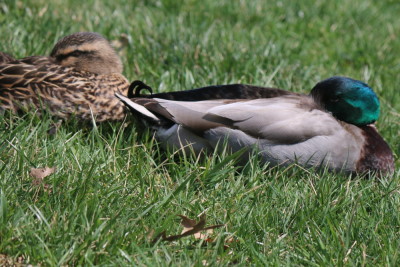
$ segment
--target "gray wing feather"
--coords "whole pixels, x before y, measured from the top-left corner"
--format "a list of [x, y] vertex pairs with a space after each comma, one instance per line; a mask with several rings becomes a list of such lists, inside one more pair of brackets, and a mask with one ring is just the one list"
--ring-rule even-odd
[[341, 128], [341, 125], [330, 114], [315, 108], [311, 105], [304, 105], [304, 101], [299, 97], [281, 97], [266, 99], [231, 101], [227, 103], [223, 100], [217, 100], [193, 102], [185, 102], [157, 99], [158, 103], [170, 113], [173, 121], [186, 127], [195, 132], [199, 132], [222, 126], [240, 130], [253, 137], [265, 139], [273, 143], [297, 143], [318, 135], [329, 135]]

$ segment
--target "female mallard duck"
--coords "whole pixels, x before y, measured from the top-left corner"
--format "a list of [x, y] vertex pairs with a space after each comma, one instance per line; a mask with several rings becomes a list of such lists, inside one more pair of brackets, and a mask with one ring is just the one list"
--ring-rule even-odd
[[124, 118], [125, 113], [123, 105], [114, 95], [117, 91], [122, 93], [127, 92], [129, 85], [128, 81], [122, 74], [122, 62], [108, 41], [99, 34], [90, 32], [81, 32], [64, 37], [56, 44], [49, 57], [45, 56], [34, 56], [14, 61], [7, 62], [0, 65], [0, 110], [9, 110], [13, 111], [26, 110], [33, 106], [37, 109], [48, 109], [52, 115], [65, 119], [73, 116], [82, 120], [89, 120], [93, 118], [99, 122], [109, 120], [119, 120]]
[[[234, 100], [233, 95], [221, 99], [222, 92], [230, 86], [210, 87], [185, 92], [165, 93], [165, 98], [181, 99], [185, 101], [178, 101], [159, 98], [162, 94], [143, 97], [134, 97], [130, 99], [121, 95], [116, 95], [131, 111], [145, 121], [155, 132], [156, 137], [164, 146], [184, 149], [188, 148], [198, 153], [203, 150], [214, 150], [219, 143], [226, 143], [232, 152], [247, 149], [243, 157], [248, 157], [252, 148], [259, 153], [261, 159], [273, 165], [286, 165], [294, 162], [306, 167], [326, 167], [331, 170], [355, 173], [375, 172], [388, 173], [394, 171], [394, 160], [391, 150], [372, 124], [378, 119], [380, 110], [379, 100], [374, 92], [367, 84], [345, 77], [332, 77], [317, 84], [308, 96], [277, 89], [233, 85], [239, 98]], [[200, 101], [194, 101], [196, 92]], [[213, 100], [204, 100], [207, 95]]]

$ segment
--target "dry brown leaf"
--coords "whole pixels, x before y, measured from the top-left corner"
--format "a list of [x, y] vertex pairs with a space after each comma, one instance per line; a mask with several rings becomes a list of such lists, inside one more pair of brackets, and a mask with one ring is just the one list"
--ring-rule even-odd
[[54, 173], [56, 169], [57, 168], [53, 167], [51, 168], [46, 166], [45, 168], [31, 168], [30, 173], [31, 176], [38, 179], [42, 179]]
[[194, 235], [195, 238], [204, 240], [208, 242], [213, 239], [208, 238], [208, 234], [201, 234], [200, 231], [207, 231], [209, 234], [213, 232], [213, 229], [218, 228], [224, 226], [223, 224], [216, 225], [205, 227], [206, 221], [206, 214], [204, 213], [200, 216], [200, 220], [198, 222], [183, 215], [177, 215], [182, 218], [181, 224], [184, 228], [181, 234], [177, 235], [166, 236], [166, 232], [164, 231], [155, 237], [152, 241], [153, 244], [159, 240], [166, 241], [173, 241], [189, 235]]
[[52, 191], [52, 189], [50, 185], [43, 182], [45, 177], [46, 177], [54, 173], [56, 169], [55, 167], [50, 168], [46, 166], [45, 168], [31, 168], [30, 173], [30, 174], [34, 179], [33, 178], [32, 183], [34, 186], [38, 186], [43, 185], [43, 188], [45, 192], [51, 193]]
[[190, 219], [185, 216], [181, 215], [177, 215], [182, 218], [181, 224], [184, 228], [181, 234], [183, 234], [189, 231], [194, 231], [192, 230], [200, 231], [203, 229], [206, 222], [206, 217], [205, 213], [203, 213], [200, 218], [199, 222], [195, 222], [197, 221], [195, 220]]
[[[210, 242], [210, 240], [209, 236], [213, 233], [213, 229], [208, 229], [204, 228], [203, 230], [202, 228], [202, 232], [195, 233], [194, 236], [197, 239], [202, 239], [208, 242], [209, 240]], [[205, 231], [205, 234], [201, 233]]]
[[188, 231], [189, 230], [193, 229], [193, 228], [196, 224], [196, 220], [189, 219], [189, 218], [183, 215], [177, 215], [182, 218], [181, 224], [184, 228], [181, 233], [181, 234]]

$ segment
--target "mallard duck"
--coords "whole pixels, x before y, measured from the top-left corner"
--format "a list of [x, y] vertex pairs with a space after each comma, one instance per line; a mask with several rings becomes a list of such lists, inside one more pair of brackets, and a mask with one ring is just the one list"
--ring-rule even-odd
[[3, 52], [0, 52], [0, 64], [6, 63], [11, 61], [15, 60], [12, 56], [7, 53]]
[[21, 110], [27, 110], [31, 107], [38, 109], [48, 109], [52, 115], [65, 119], [74, 116], [81, 120], [89, 120], [93, 118], [98, 122], [109, 120], [119, 120], [124, 118], [125, 112], [123, 104], [114, 96], [115, 92], [127, 93], [129, 85], [127, 79], [121, 74], [123, 67], [120, 59], [108, 41], [98, 33], [86, 32], [79, 32], [65, 37], [59, 40], [49, 56], [34, 56], [0, 64], [0, 110], [11, 110], [15, 112]]
[[[323, 167], [333, 171], [341, 171], [349, 173], [363, 173], [370, 172], [389, 173], [394, 170], [394, 159], [391, 149], [377, 131], [373, 123], [379, 118], [380, 106], [378, 98], [372, 89], [365, 83], [346, 77], [332, 77], [316, 84], [309, 95], [298, 94], [276, 89], [258, 87], [233, 85], [203, 88], [186, 92], [177, 92], [140, 97], [137, 91], [131, 99], [119, 94], [115, 94], [130, 110], [155, 132], [155, 136], [163, 146], [193, 151], [198, 154], [202, 151], [212, 151], [224, 142], [232, 152], [244, 150], [243, 160], [253, 153], [258, 153], [260, 160], [273, 166], [296, 163], [305, 167]], [[231, 94], [229, 99], [220, 97], [227, 88], [236, 88], [238, 97], [236, 100]], [[162, 99], [162, 96], [181, 100], [181, 101]], [[212, 100], [204, 100], [208, 94]], [[218, 91], [211, 92], [210, 88]]]

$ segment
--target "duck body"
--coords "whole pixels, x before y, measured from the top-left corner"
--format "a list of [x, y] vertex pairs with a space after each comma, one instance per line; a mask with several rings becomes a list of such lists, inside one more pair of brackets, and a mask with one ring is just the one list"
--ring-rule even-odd
[[[113, 94], [117, 92], [126, 93], [129, 86], [127, 79], [122, 74], [122, 65], [109, 44], [103, 37], [94, 33], [78, 33], [63, 38], [54, 48], [51, 56], [33, 56], [18, 60], [10, 61], [0, 65], [0, 110], [10, 110], [14, 112], [25, 111], [33, 107], [39, 110], [46, 109], [53, 115], [65, 119], [73, 116], [81, 120], [89, 120], [93, 118], [98, 122], [123, 119], [125, 115], [124, 107]], [[106, 54], [111, 52], [111, 56]]]
[[[328, 87], [329, 79], [317, 85], [309, 95], [301, 95], [288, 92], [275, 95], [271, 90], [271, 96], [266, 92], [271, 89], [265, 88], [264, 98], [234, 99], [218, 99], [216, 93], [214, 100], [188, 101], [180, 101], [157, 98], [128, 98], [118, 95], [121, 100], [154, 131], [156, 137], [162, 145], [176, 149], [191, 150], [197, 153], [227, 146], [232, 152], [243, 150], [242, 160], [246, 160], [256, 153], [261, 161], [273, 165], [286, 165], [296, 163], [305, 167], [327, 168], [333, 171], [340, 171], [351, 173], [379, 172], [384, 173], [392, 172], [394, 168], [394, 162], [392, 153], [388, 145], [369, 122], [369, 118], [376, 119], [379, 114], [379, 101], [371, 100], [375, 104], [369, 109], [364, 108], [359, 115], [351, 119], [351, 124], [335, 117], [335, 113], [325, 110], [326, 102], [325, 95], [337, 89]], [[351, 87], [361, 86], [361, 93], [370, 93], [370, 88], [360, 82], [356, 81]], [[333, 98], [335, 103], [348, 102], [346, 92], [342, 98]], [[351, 106], [347, 106], [349, 113], [359, 109], [359, 102]], [[336, 81], [348, 82], [352, 79], [341, 77], [332, 77]], [[363, 120], [368, 117], [368, 124], [357, 123]], [[339, 88], [346, 88], [350, 85], [340, 85]], [[371, 96], [377, 99], [375, 93]]]

